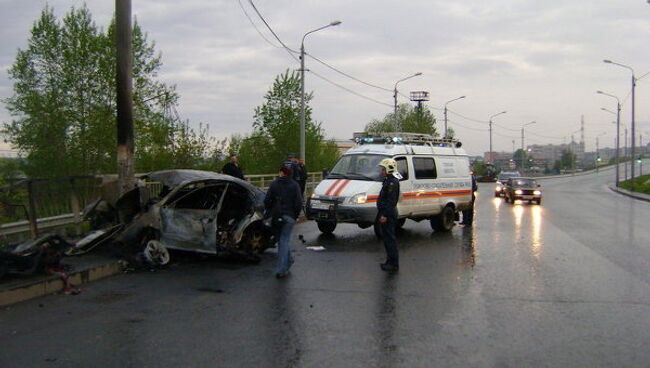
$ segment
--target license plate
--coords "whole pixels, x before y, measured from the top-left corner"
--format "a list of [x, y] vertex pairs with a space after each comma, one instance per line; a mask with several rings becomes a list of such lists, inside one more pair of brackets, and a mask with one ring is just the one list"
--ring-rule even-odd
[[329, 210], [330, 203], [312, 201], [311, 203], [311, 207], [312, 209]]

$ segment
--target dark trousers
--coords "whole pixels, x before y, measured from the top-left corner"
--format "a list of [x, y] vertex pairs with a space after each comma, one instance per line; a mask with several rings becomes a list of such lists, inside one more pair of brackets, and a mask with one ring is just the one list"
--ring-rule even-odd
[[306, 184], [306, 180], [299, 180], [298, 183], [300, 187], [301, 193], [304, 199]]
[[387, 216], [387, 223], [381, 224], [381, 228], [386, 252], [387, 256], [387, 263], [395, 266], [399, 266], [399, 258], [395, 232], [396, 230], [396, 224], [397, 220], [396, 216]]
[[463, 216], [462, 223], [465, 224], [473, 224], [474, 210], [475, 196], [476, 195], [472, 194], [472, 200], [470, 208], [466, 210], [462, 211]]

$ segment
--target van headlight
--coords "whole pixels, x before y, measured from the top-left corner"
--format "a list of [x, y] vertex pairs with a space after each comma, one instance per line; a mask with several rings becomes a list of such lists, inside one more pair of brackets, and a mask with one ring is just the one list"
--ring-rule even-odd
[[538, 196], [542, 194], [541, 191], [537, 190], [536, 190], [532, 193], [534, 193], [534, 195]]
[[523, 193], [523, 191], [521, 190], [515, 190], [515, 192], [513, 192], [517, 195], [522, 195]]
[[359, 193], [349, 198], [348, 202], [352, 204], [363, 204], [367, 203], [367, 194], [365, 193]]

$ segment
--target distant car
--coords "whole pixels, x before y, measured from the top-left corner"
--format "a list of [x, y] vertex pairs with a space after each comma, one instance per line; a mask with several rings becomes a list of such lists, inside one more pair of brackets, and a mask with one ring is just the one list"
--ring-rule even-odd
[[517, 171], [502, 171], [498, 176], [496, 181], [495, 192], [495, 197], [502, 197], [504, 194], [503, 188], [504, 190], [505, 182], [510, 178], [519, 177], [522, 175]]
[[530, 203], [534, 202], [540, 205], [542, 198], [542, 192], [538, 183], [534, 179], [530, 178], [517, 177], [508, 179], [503, 190], [506, 203], [507, 202], [513, 203], [517, 200], [527, 201]]

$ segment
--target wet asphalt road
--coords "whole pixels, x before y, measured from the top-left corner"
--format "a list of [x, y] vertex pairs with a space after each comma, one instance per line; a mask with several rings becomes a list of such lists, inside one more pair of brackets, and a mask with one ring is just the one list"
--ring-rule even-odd
[[0, 367], [457, 367], [599, 367], [650, 367], [650, 205], [610, 192], [604, 185], [614, 177], [610, 169], [595, 175], [545, 180], [543, 206], [507, 204], [493, 197], [493, 184], [480, 184], [475, 227], [457, 227], [449, 234], [432, 233], [428, 223], [408, 221], [398, 236], [402, 266], [398, 275], [387, 275], [378, 269], [384, 257], [382, 244], [374, 238], [372, 229], [361, 230], [351, 225], [339, 226], [333, 237], [320, 236], [313, 222], [298, 225], [294, 235], [304, 234], [307, 244], [327, 247], [325, 252], [308, 251], [296, 240], [294, 244], [296, 262], [288, 279], [278, 281], [273, 277], [274, 255], [267, 254], [259, 266], [212, 260], [185, 260], [161, 271], [126, 274], [88, 285], [80, 296], [49, 296], [0, 310]]

